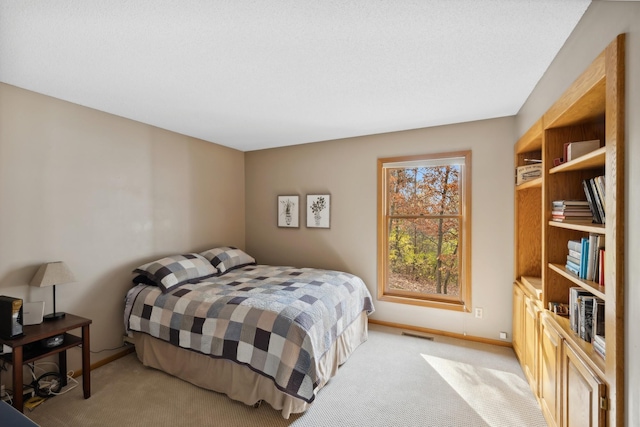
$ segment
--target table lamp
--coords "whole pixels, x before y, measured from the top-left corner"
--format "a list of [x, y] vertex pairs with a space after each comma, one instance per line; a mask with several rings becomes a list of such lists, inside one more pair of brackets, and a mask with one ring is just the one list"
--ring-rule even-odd
[[29, 285], [40, 287], [53, 286], [53, 313], [44, 316], [44, 320], [51, 320], [63, 318], [65, 313], [56, 311], [56, 285], [75, 282], [76, 280], [73, 274], [65, 263], [61, 261], [51, 262], [41, 265]]

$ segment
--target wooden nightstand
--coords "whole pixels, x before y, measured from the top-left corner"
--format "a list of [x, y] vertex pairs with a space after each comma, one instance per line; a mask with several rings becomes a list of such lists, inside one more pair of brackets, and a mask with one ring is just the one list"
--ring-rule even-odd
[[[51, 355], [58, 354], [59, 369], [63, 379], [63, 387], [67, 382], [67, 363], [66, 350], [78, 346], [82, 346], [82, 372], [84, 399], [89, 398], [91, 394], [90, 383], [90, 344], [89, 325], [93, 322], [89, 319], [67, 313], [64, 318], [44, 322], [37, 325], [30, 325], [23, 328], [24, 336], [12, 339], [0, 339], [0, 343], [12, 348], [12, 353], [0, 356], [4, 360], [12, 364], [13, 368], [13, 405], [18, 411], [23, 411], [23, 365]], [[62, 344], [52, 348], [48, 348], [40, 344], [41, 340], [57, 336], [63, 334], [64, 340]], [[81, 338], [67, 332], [81, 327]]]

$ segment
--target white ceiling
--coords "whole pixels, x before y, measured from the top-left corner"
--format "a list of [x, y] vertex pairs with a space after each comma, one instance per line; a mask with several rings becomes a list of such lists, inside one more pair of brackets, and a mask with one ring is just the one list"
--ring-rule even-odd
[[589, 5], [589, 0], [119, 0], [0, 0], [0, 81], [54, 97], [244, 151], [513, 115], [517, 113]]

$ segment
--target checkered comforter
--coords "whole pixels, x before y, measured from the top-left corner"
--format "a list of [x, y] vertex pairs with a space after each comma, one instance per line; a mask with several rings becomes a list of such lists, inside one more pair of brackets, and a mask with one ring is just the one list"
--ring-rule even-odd
[[252, 265], [231, 271], [219, 277], [209, 278], [199, 283], [182, 285], [164, 295], [158, 287], [146, 286], [136, 296], [130, 311], [128, 326], [130, 330], [142, 332], [184, 348], [240, 363], [273, 380], [277, 388], [288, 394], [309, 402], [313, 402], [318, 386], [317, 363], [341, 333], [364, 311], [370, 314], [374, 310], [370, 294], [361, 278], [342, 272], [304, 268]]

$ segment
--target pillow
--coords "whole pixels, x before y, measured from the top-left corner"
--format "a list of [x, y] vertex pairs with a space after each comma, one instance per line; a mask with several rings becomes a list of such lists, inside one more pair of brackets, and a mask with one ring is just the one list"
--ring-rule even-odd
[[236, 268], [238, 268], [256, 263], [254, 258], [250, 256], [241, 250], [234, 247], [220, 247], [201, 252], [200, 254], [210, 261], [211, 265], [217, 269], [222, 274]]
[[201, 255], [192, 253], [170, 256], [143, 265], [134, 270], [133, 273], [143, 275], [154, 282], [166, 292], [172, 288], [195, 279], [201, 279], [210, 277], [216, 275], [217, 271], [210, 262]]
[[140, 274], [133, 278], [133, 283], [137, 285], [142, 284], [150, 286], [158, 286], [157, 282], [144, 275]]

